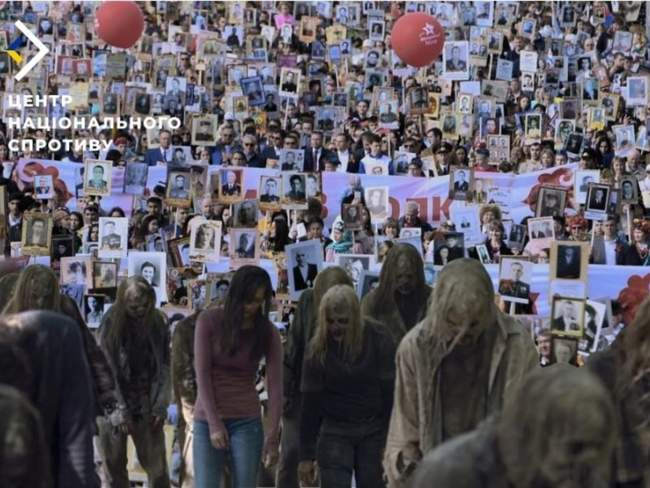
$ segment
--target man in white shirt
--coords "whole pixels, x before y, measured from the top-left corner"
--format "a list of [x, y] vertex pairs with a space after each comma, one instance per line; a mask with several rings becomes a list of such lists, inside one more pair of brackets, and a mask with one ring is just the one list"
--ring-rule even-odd
[[394, 173], [393, 163], [390, 157], [382, 153], [381, 148], [381, 137], [374, 135], [370, 141], [370, 153], [361, 160], [361, 166], [359, 170], [360, 173], [365, 173], [365, 164], [380, 164], [384, 166], [388, 169], [388, 174], [393, 175]]

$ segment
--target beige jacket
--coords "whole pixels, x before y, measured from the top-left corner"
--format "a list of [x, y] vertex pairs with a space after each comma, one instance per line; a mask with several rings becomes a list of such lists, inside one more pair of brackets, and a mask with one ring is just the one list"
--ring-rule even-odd
[[[396, 359], [396, 381], [394, 402], [384, 457], [384, 467], [390, 488], [404, 488], [408, 478], [422, 456], [446, 439], [442, 439], [442, 421], [439, 368], [444, 356], [435, 357], [427, 343], [428, 334], [424, 327], [425, 322], [421, 322], [404, 337], [399, 346]], [[488, 415], [502, 409], [505, 398], [522, 380], [526, 373], [538, 366], [538, 357], [530, 334], [512, 317], [498, 312], [497, 324], [499, 331], [492, 354], [488, 390]]]

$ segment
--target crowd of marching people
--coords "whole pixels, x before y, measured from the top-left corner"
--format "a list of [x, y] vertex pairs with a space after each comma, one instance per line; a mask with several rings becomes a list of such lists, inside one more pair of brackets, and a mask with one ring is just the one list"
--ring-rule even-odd
[[[0, 92], [3, 102], [0, 123], [0, 245], [0, 470], [1, 486], [128, 488], [144, 480], [150, 488], [357, 487], [650, 488], [650, 302], [645, 267], [650, 265], [650, 103], [647, 6], [642, 2], [281, 2], [137, 2], [144, 16], [144, 32], [130, 49], [111, 48], [96, 34], [93, 2], [9, 2], [0, 6]], [[443, 54], [422, 68], [401, 59], [393, 27], [416, 12], [435, 17], [444, 30]], [[8, 50], [17, 35], [16, 19], [28, 25], [51, 50], [50, 56], [19, 81]], [[31, 128], [20, 125], [38, 116], [122, 119], [128, 129]], [[58, 139], [105, 142], [102, 150], [21, 146], [20, 142]], [[14, 96], [55, 96], [51, 105], [16, 107], [9, 101]], [[612, 291], [605, 297], [594, 292], [595, 276], [612, 278], [596, 285]], [[162, 122], [153, 130], [132, 122], [152, 117]]]

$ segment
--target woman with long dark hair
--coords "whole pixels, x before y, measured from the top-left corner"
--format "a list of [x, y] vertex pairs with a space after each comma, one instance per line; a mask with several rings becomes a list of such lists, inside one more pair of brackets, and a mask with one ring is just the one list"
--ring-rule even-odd
[[[273, 464], [277, 456], [279, 437], [279, 425], [282, 403], [282, 349], [280, 335], [268, 318], [272, 296], [272, 286], [267, 272], [258, 266], [242, 266], [234, 275], [223, 307], [206, 310], [198, 317], [195, 335], [195, 360], [198, 391], [195, 413], [193, 454], [194, 458], [195, 484], [196, 488], [218, 488], [229, 450], [233, 471], [233, 488], [250, 488], [256, 485], [258, 467], [263, 453], [265, 465]], [[269, 430], [265, 433], [261, 422], [259, 401], [255, 388], [255, 379], [259, 363], [263, 357], [266, 362], [266, 368], [269, 399]]]
[[350, 488], [353, 471], [358, 488], [379, 488], [383, 486], [381, 460], [386, 437], [393, 396], [394, 370], [393, 365], [394, 349], [391, 338], [387, 335], [382, 325], [369, 318], [362, 318], [359, 301], [353, 288], [347, 285], [335, 285], [325, 293], [319, 307], [317, 324], [305, 358], [302, 374], [301, 390], [303, 397], [300, 434], [300, 478], [305, 486], [312, 486], [316, 461], [320, 471], [322, 488]]

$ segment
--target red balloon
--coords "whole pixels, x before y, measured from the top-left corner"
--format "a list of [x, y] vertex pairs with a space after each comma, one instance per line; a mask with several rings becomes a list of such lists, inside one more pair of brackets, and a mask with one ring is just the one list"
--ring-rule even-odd
[[422, 67], [430, 64], [442, 53], [445, 37], [443, 28], [439, 23], [436, 18], [425, 13], [416, 12], [406, 14], [397, 20], [391, 32], [391, 45], [401, 60], [412, 67]]
[[115, 47], [127, 49], [131, 47], [138, 41], [144, 30], [144, 18], [140, 7], [133, 1], [111, 1], [109, 0], [102, 3], [96, 12], [96, 17], [95, 26], [98, 36], [107, 43]]

